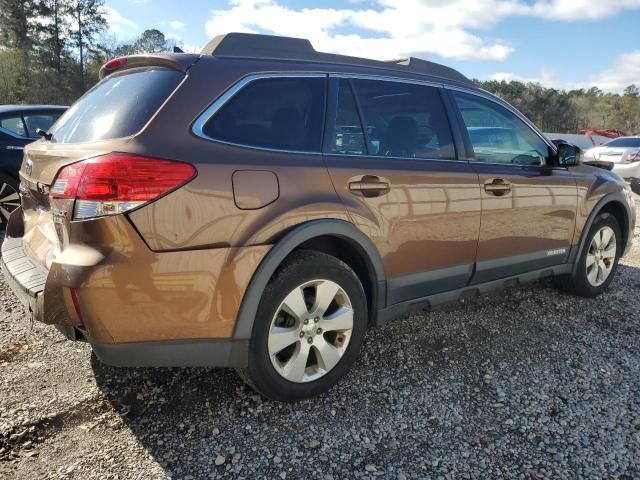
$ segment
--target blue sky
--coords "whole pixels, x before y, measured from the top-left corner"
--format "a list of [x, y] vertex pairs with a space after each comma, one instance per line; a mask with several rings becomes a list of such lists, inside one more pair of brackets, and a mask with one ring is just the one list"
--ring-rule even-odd
[[318, 50], [384, 59], [399, 58], [413, 55], [453, 66], [468, 76], [483, 79], [514, 79], [537, 81], [546, 86], [565, 89], [597, 86], [607, 91], [620, 91], [628, 84], [640, 85], [640, 0], [331, 0], [316, 2], [304, 0], [192, 0], [179, 2], [174, 0], [106, 0], [105, 5], [112, 32], [119, 40], [127, 41], [148, 28], [158, 28], [189, 50], [197, 50], [216, 34], [234, 31], [269, 33], [309, 38]]

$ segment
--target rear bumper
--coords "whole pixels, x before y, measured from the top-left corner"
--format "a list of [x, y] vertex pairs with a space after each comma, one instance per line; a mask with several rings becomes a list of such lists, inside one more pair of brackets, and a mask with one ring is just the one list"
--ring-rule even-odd
[[203, 367], [246, 367], [248, 360], [248, 340], [214, 339], [184, 340], [114, 344], [104, 344], [92, 343], [92, 348], [98, 359], [108, 365], [119, 367], [172, 367], [176, 366]]
[[23, 305], [31, 320], [36, 319], [41, 320], [43, 313], [43, 293], [47, 272], [28, 256], [25, 249], [21, 238], [6, 238], [2, 244], [1, 251], [2, 257], [0, 262], [0, 266], [5, 279], [11, 288]]
[[125, 217], [119, 216], [75, 223], [71, 227], [70, 240], [82, 239], [82, 243], [66, 243], [46, 269], [31, 252], [28, 235], [24, 234], [22, 212], [18, 208], [10, 218], [0, 263], [5, 279], [26, 308], [30, 319], [55, 326], [69, 338], [76, 339], [79, 333], [91, 344], [98, 358], [108, 364], [116, 366], [246, 366], [248, 342], [233, 338], [238, 310], [251, 276], [271, 246], [203, 249], [192, 251], [156, 252], [150, 250]]

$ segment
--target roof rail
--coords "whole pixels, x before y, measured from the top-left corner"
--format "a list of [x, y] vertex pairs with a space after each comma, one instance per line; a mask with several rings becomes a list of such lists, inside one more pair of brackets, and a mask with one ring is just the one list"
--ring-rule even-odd
[[202, 50], [201, 54], [224, 58], [264, 59], [289, 61], [294, 60], [319, 63], [330, 63], [344, 65], [374, 67], [427, 75], [465, 83], [472, 83], [468, 78], [452, 68], [435, 63], [413, 57], [405, 59], [386, 62], [356, 57], [317, 52], [309, 40], [298, 38], [246, 33], [229, 33], [214, 37]]

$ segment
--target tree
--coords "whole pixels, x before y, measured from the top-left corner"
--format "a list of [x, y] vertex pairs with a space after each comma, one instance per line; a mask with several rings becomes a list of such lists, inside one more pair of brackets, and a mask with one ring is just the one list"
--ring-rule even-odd
[[163, 33], [156, 29], [151, 29], [149, 30], [145, 30], [142, 34], [134, 43], [132, 47], [134, 53], [153, 53], [171, 51], [175, 43], [172, 41], [168, 41]]
[[640, 94], [640, 90], [635, 84], [631, 84], [624, 89], [624, 96], [626, 97], [637, 98]]
[[85, 75], [86, 53], [96, 45], [97, 34], [106, 28], [107, 22], [103, 14], [103, 0], [74, 0], [74, 4], [72, 9], [72, 13], [74, 24], [72, 37], [79, 54], [79, 60], [80, 82], [82, 88], [86, 88]]
[[28, 53], [33, 44], [35, 24], [31, 21], [36, 15], [38, 10], [38, 6], [35, 0], [0, 0], [0, 44], [9, 48], [15, 48]]

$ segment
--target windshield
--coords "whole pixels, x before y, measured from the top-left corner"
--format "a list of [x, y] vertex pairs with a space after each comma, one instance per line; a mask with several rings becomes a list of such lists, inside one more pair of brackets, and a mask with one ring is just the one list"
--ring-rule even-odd
[[612, 140], [606, 143], [605, 146], [610, 147], [623, 147], [640, 148], [640, 137], [621, 137]]
[[128, 70], [108, 76], [87, 92], [55, 123], [50, 131], [52, 135], [51, 141], [59, 143], [80, 143], [119, 138], [133, 135], [140, 131], [160, 106], [176, 88], [184, 76], [182, 72], [158, 67], [148, 67]]

